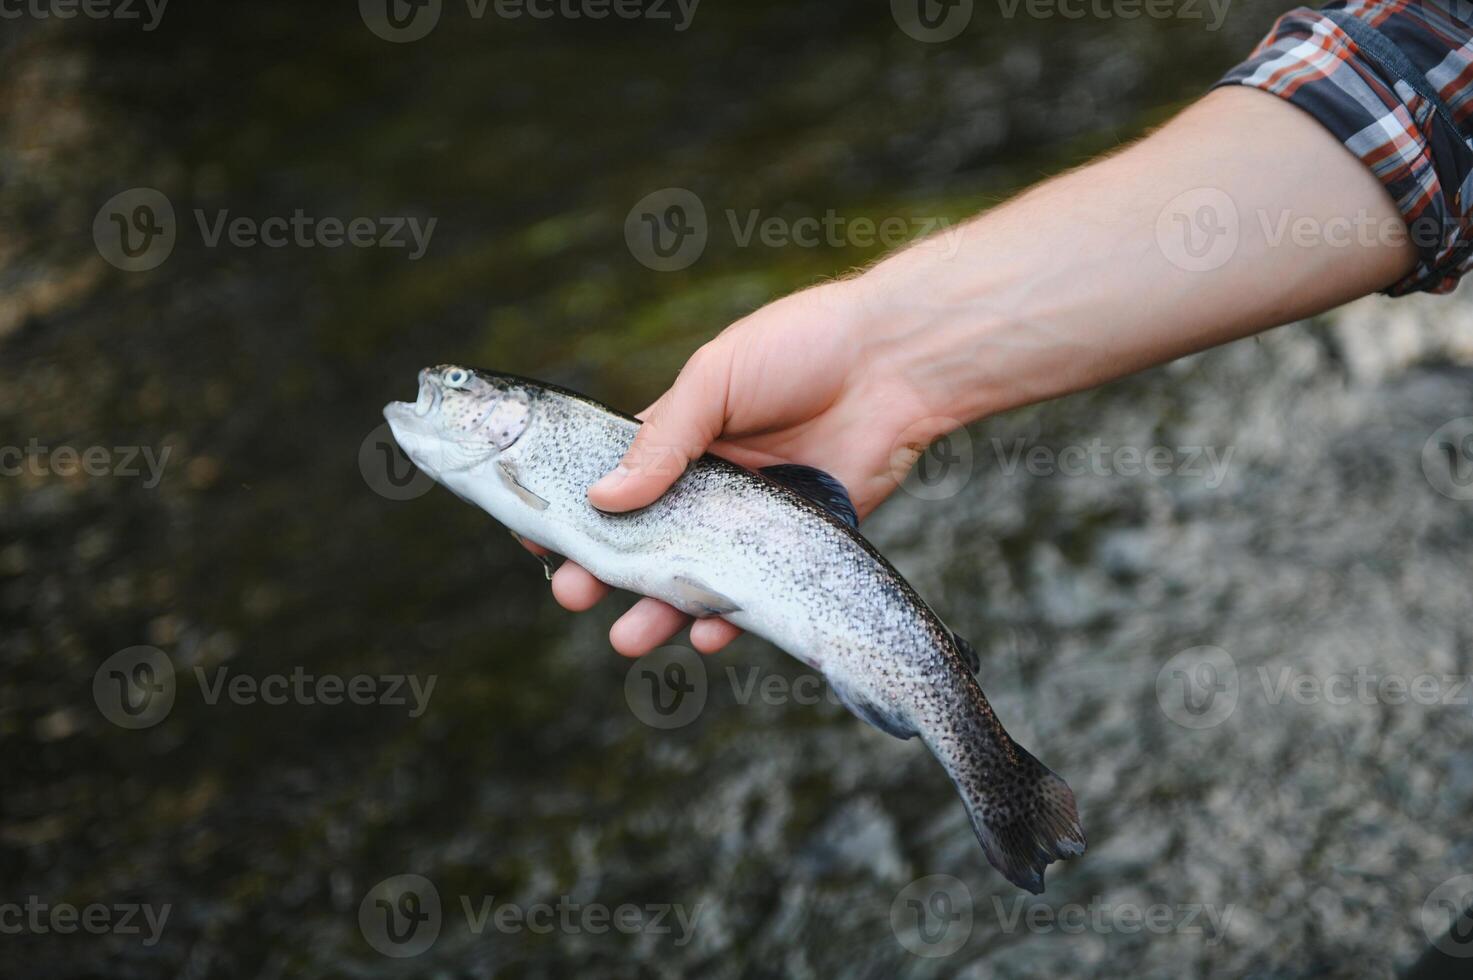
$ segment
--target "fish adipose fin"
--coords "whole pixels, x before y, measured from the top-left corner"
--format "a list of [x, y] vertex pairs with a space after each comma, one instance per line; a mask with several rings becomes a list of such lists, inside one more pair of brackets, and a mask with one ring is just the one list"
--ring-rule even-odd
[[965, 638], [952, 631], [952, 635], [959, 653], [963, 660], [974, 674], [980, 671], [980, 658], [976, 650]]
[[1050, 863], [1084, 854], [1086, 842], [1073, 793], [1064, 781], [1020, 746], [1012, 742], [1016, 763], [1005, 772], [993, 773], [987, 784], [952, 776], [965, 801], [974, 831], [990, 863], [1008, 880], [1036, 895], [1044, 892], [1044, 870]]
[[858, 523], [857, 513], [846, 489], [835, 477], [820, 469], [799, 464], [778, 464], [762, 468], [759, 472], [817, 504], [851, 528], [857, 529]]

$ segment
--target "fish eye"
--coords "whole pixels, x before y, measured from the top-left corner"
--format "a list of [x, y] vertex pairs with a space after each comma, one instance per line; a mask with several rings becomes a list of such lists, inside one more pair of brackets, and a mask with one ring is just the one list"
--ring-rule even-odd
[[469, 380], [470, 376], [468, 372], [460, 368], [451, 368], [444, 373], [443, 380], [446, 385], [453, 388], [462, 388]]

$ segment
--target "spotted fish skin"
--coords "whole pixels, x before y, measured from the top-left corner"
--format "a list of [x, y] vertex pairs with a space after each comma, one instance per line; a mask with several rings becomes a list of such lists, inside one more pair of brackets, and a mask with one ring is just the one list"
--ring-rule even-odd
[[584, 396], [545, 383], [490, 371], [443, 365], [421, 372], [418, 401], [391, 403], [384, 411], [396, 438], [414, 463], [463, 499], [482, 508], [511, 530], [575, 561], [612, 586], [655, 597], [696, 616], [718, 615], [777, 646], [824, 675], [840, 700], [862, 719], [899, 738], [921, 737], [956, 785], [987, 858], [1010, 881], [1037, 894], [1048, 863], [1084, 853], [1085, 839], [1069, 786], [1011, 739], [990, 706], [954, 635], [886, 560], [856, 531], [830, 511], [782, 482], [708, 455], [692, 463], [661, 499], [642, 509], [620, 514], [601, 512], [587, 503], [587, 489], [621, 461], [641, 423]]

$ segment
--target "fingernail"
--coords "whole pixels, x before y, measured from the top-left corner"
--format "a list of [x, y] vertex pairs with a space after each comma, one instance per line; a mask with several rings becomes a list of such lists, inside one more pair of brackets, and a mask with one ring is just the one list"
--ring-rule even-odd
[[630, 469], [620, 463], [620, 465], [600, 479], [590, 488], [590, 492], [596, 491], [602, 493], [611, 492], [619, 487], [630, 474]]

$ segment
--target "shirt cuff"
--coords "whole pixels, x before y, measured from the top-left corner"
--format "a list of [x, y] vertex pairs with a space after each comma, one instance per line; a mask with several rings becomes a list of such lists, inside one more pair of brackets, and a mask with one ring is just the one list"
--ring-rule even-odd
[[1416, 291], [1448, 292], [1473, 264], [1469, 206], [1473, 201], [1473, 149], [1469, 142], [1469, 118], [1473, 111], [1473, 25], [1453, 20], [1435, 4], [1397, 0], [1363, 0], [1359, 2], [1328, 4], [1322, 9], [1298, 8], [1283, 15], [1247, 60], [1226, 74], [1216, 85], [1245, 85], [1275, 94], [1310, 113], [1363, 162], [1385, 186], [1401, 212], [1419, 257], [1415, 270], [1384, 291], [1394, 296]]

